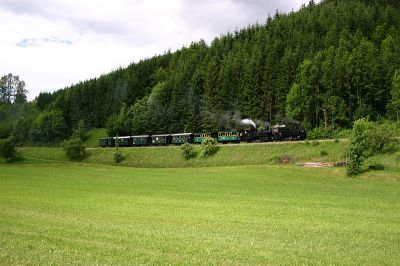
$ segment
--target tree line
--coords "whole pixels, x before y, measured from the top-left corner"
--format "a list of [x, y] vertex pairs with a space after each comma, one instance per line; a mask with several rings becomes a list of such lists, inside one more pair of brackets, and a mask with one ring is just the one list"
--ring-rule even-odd
[[297, 12], [283, 13], [277, 12], [272, 16], [268, 16], [265, 23], [252, 25], [214, 39], [209, 45], [201, 40], [174, 52], [169, 51], [116, 70], [106, 75], [79, 83], [53, 93], [40, 93], [35, 102], [38, 113], [27, 132], [32, 138], [41, 137], [48, 128], [39, 126], [43, 121], [62, 120], [56, 132], [64, 132], [55, 138], [46, 135], [46, 139], [53, 140], [70, 135], [74, 129], [83, 124], [87, 127], [107, 127], [110, 135], [175, 132], [191, 132], [207, 130], [220, 130], [234, 128], [239, 118], [250, 118], [272, 124], [281, 122], [289, 118], [297, 121], [307, 129], [322, 127], [328, 129], [349, 128], [355, 120], [368, 115], [371, 120], [386, 119], [399, 120], [400, 98], [400, 8], [398, 1], [354, 0], [326, 0], [317, 5], [312, 1]]

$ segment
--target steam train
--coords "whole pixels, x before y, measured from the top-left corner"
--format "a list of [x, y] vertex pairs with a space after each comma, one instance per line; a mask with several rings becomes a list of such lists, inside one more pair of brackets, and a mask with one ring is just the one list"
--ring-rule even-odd
[[117, 145], [121, 147], [128, 147], [158, 145], [180, 145], [184, 143], [200, 144], [207, 138], [215, 138], [220, 143], [232, 143], [249, 142], [247, 143], [258, 142], [285, 141], [290, 140], [304, 140], [306, 137], [306, 130], [299, 128], [290, 128], [283, 125], [276, 125], [271, 130], [257, 131], [255, 129], [245, 130], [235, 130], [215, 132], [186, 133], [170, 134], [126, 136], [103, 138], [99, 138], [99, 146], [104, 147], [115, 147]]

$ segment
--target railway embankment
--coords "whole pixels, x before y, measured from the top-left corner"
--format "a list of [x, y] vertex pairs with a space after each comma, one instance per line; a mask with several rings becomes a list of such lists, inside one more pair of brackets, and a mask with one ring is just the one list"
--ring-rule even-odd
[[[203, 167], [218, 166], [252, 165], [285, 164], [293, 164], [301, 162], [336, 162], [344, 159], [344, 155], [348, 145], [348, 141], [342, 141], [336, 142], [330, 141], [312, 142], [262, 143], [254, 144], [243, 143], [239, 144], [225, 145], [220, 144], [217, 153], [211, 157], [207, 158], [199, 158], [198, 156], [189, 160], [185, 160], [182, 156], [182, 152], [178, 146], [142, 147], [119, 148], [125, 158], [119, 165], [130, 167], [151, 168]], [[27, 160], [37, 160], [53, 162], [66, 162], [68, 159], [61, 148], [31, 147], [24, 147], [19, 149]], [[87, 148], [88, 156], [81, 163], [102, 164], [114, 164], [113, 160], [114, 148]], [[199, 154], [201, 149], [200, 145], [194, 145], [195, 152]]]

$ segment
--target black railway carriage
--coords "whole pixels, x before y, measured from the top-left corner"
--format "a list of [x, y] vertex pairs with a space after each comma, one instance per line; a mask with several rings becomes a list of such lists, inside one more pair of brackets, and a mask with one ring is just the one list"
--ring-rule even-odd
[[152, 135], [151, 138], [151, 144], [154, 145], [166, 145], [171, 144], [171, 135], [169, 134], [161, 134], [159, 135]]
[[111, 139], [113, 138], [100, 138], [99, 141], [99, 146], [104, 147], [111, 147], [112, 145]]
[[171, 137], [171, 143], [174, 144], [178, 145], [186, 143], [193, 143], [194, 141], [194, 134], [192, 133], [180, 133], [178, 134], [172, 134]]
[[118, 146], [121, 147], [131, 147], [132, 145], [132, 138], [129, 136], [122, 136], [120, 137], [113, 137], [111, 141], [112, 146], [114, 147], [117, 141]]
[[131, 136], [132, 142], [132, 146], [147, 146], [151, 144], [151, 139], [150, 135], [141, 135], [137, 136]]

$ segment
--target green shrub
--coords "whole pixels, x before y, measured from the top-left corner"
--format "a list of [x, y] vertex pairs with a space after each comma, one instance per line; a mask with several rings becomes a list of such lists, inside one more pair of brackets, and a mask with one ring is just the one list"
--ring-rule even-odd
[[360, 173], [362, 164], [367, 158], [379, 153], [387, 153], [394, 152], [400, 147], [393, 131], [389, 128], [369, 121], [365, 119], [361, 119], [354, 122], [351, 141], [349, 148], [348, 155], [349, 160], [347, 170], [347, 174], [350, 176], [354, 176]]
[[310, 143], [310, 142], [307, 138], [307, 141], [306, 139], [304, 143], [307, 145], [311, 144]]
[[180, 148], [182, 152], [182, 155], [185, 160], [188, 160], [195, 157], [196, 156], [196, 152], [194, 150], [193, 145], [192, 145], [188, 143], [184, 143]]
[[321, 156], [327, 156], [328, 154], [328, 152], [324, 150], [321, 150], [320, 155]]
[[23, 158], [21, 154], [17, 151], [14, 141], [10, 140], [0, 143], [0, 157], [2, 157], [6, 159], [9, 162], [17, 160], [21, 160]]
[[334, 141], [335, 144], [337, 144], [341, 141], [337, 138], [335, 138]]
[[6, 121], [2, 120], [0, 124], [0, 138], [7, 138], [11, 135], [13, 127], [12, 121]]
[[332, 132], [333, 131], [329, 128], [325, 129], [324, 127], [319, 127], [313, 129], [308, 132], [307, 133], [307, 138], [311, 140], [320, 139], [324, 139], [331, 138]]
[[203, 158], [209, 157], [215, 155], [218, 151], [219, 147], [216, 146], [217, 142], [214, 138], [209, 137], [209, 138], [204, 139], [204, 140], [201, 144], [201, 150], [200, 157]]
[[71, 160], [76, 161], [80, 161], [85, 158], [87, 154], [86, 152], [86, 148], [81, 139], [79, 138], [73, 138], [63, 142], [63, 149], [67, 157]]
[[121, 163], [125, 158], [122, 153], [119, 149], [116, 149], [115, 153], [114, 154], [114, 162], [117, 163]]
[[351, 135], [351, 131], [352, 133], [351, 129], [337, 129], [332, 132], [332, 137], [336, 139], [345, 138], [349, 138]]

